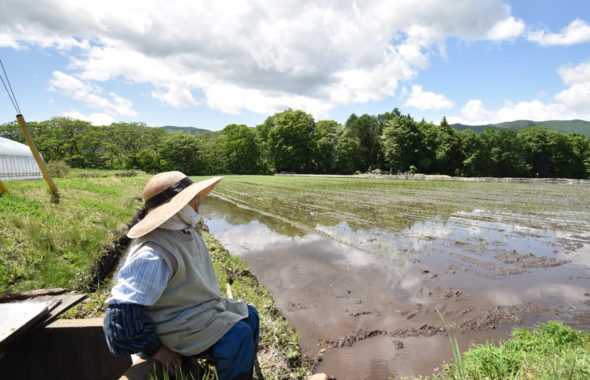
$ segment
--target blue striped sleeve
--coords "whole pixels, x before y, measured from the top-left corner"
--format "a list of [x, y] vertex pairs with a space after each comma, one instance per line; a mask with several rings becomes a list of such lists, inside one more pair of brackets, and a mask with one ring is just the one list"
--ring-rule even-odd
[[151, 306], [158, 300], [165, 289], [170, 276], [170, 271], [164, 259], [149, 245], [144, 245], [131, 257], [127, 260], [119, 272], [117, 282], [111, 292], [111, 297], [106, 302], [110, 304], [117, 303], [133, 303], [147, 306]]
[[125, 303], [109, 304], [103, 322], [103, 328], [108, 347], [111, 352], [118, 355], [133, 354], [141, 352], [149, 356], [153, 355], [158, 351], [162, 344], [156, 334], [155, 325], [146, 317], [143, 305]]

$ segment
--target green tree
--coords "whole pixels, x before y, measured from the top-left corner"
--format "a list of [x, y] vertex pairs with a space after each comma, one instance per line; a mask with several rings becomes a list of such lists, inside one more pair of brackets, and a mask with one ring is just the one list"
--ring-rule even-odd
[[573, 170], [574, 174], [573, 175], [574, 178], [590, 178], [590, 138], [580, 134], [576, 133], [571, 133], [566, 135], [570, 141], [574, 154], [576, 158], [576, 166]]
[[349, 131], [351, 136], [354, 136], [358, 139], [364, 163], [363, 171], [368, 171], [370, 169], [380, 168], [380, 157], [381, 149], [380, 144], [381, 132], [380, 124], [377, 117], [364, 114], [360, 117], [352, 114], [345, 123], [345, 128]]
[[480, 133], [479, 137], [482, 149], [482, 155], [486, 163], [482, 167], [479, 176], [506, 177], [519, 177], [526, 176], [528, 172], [528, 168], [523, 155], [522, 141], [518, 136], [517, 131], [506, 129], [497, 129], [489, 128]]
[[84, 167], [84, 153], [80, 142], [82, 137], [91, 126], [89, 122], [62, 117], [59, 117], [38, 123], [28, 123], [33, 138], [37, 147], [47, 162], [59, 160], [64, 161], [71, 167]]
[[391, 172], [407, 172], [412, 165], [420, 169], [420, 158], [423, 152], [423, 136], [416, 122], [409, 116], [402, 116], [400, 115], [388, 121], [383, 130], [381, 141], [382, 151], [385, 163]]
[[461, 142], [456, 130], [451, 127], [445, 118], [443, 118], [439, 127], [436, 141], [435, 158], [439, 174], [458, 175], [462, 166], [463, 159], [461, 149]]
[[162, 170], [167, 171], [178, 170], [188, 175], [200, 175], [205, 174], [204, 163], [202, 157], [202, 150], [199, 139], [193, 135], [182, 132], [168, 132], [165, 136], [163, 143], [162, 158]]
[[[18, 142], [26, 144], [26, 141], [23, 134], [21, 129], [16, 120], [11, 122], [0, 125], [0, 137], [7, 138]], [[32, 123], [27, 123], [30, 129]]]
[[225, 172], [235, 174], [253, 174], [258, 173], [259, 169], [260, 153], [260, 148], [257, 142], [255, 133], [245, 125], [240, 125], [232, 124], [227, 126], [223, 129], [221, 134], [222, 138], [218, 142], [222, 156], [224, 161], [223, 168]]
[[486, 153], [483, 148], [481, 139], [478, 136], [472, 129], [466, 129], [458, 133], [461, 141], [461, 148], [464, 159], [462, 163], [461, 174], [463, 176], [471, 177], [482, 176], [486, 176], [489, 164], [489, 157]]
[[438, 132], [439, 127], [433, 123], [429, 123], [422, 119], [417, 125], [423, 140], [422, 141], [422, 150], [419, 157], [418, 164], [416, 165], [420, 172], [428, 174], [436, 173], [438, 169], [436, 159], [436, 155]]
[[108, 168], [105, 161], [104, 156], [105, 150], [102, 142], [109, 138], [105, 133], [104, 127], [94, 126], [89, 126], [86, 130], [79, 138], [79, 146], [81, 151], [80, 155], [82, 159], [81, 167], [88, 168]]
[[352, 174], [365, 169], [365, 165], [361, 147], [358, 138], [352, 134], [351, 130], [344, 130], [337, 143], [335, 155], [335, 161], [336, 171], [341, 174]]
[[209, 133], [201, 133], [194, 136], [200, 141], [200, 143], [202, 150], [203, 166], [204, 174], [211, 175], [225, 174], [225, 159], [221, 147], [225, 138], [220, 131]]
[[315, 123], [315, 130], [314, 137], [316, 157], [315, 158], [316, 171], [319, 173], [335, 173], [337, 170], [336, 156], [339, 138], [343, 132], [343, 127], [335, 121], [331, 120], [323, 120]]
[[530, 170], [528, 175], [536, 177], [550, 177], [554, 178], [558, 177], [569, 178], [582, 176], [585, 169], [584, 158], [576, 154], [570, 139], [565, 134], [539, 126], [522, 129], [519, 133], [519, 137], [523, 140], [524, 155]]
[[275, 171], [278, 172], [294, 172], [301, 173], [313, 171], [314, 167], [313, 159], [314, 155], [314, 120], [312, 116], [302, 111], [296, 110], [287, 110], [269, 117], [265, 121], [263, 126], [257, 129], [259, 134], [264, 140], [266, 148]]
[[379, 125], [381, 132], [386, 125], [386, 124], [392, 120], [398, 117], [401, 117], [402, 115], [399, 109], [396, 107], [390, 112], [386, 112], [382, 114], [377, 115], [377, 121]]
[[114, 123], [107, 127], [110, 138], [105, 143], [105, 148], [110, 159], [113, 163], [113, 168], [128, 169], [140, 168], [141, 164], [139, 157], [141, 151], [148, 145], [149, 141], [146, 141], [148, 127], [144, 123], [134, 122], [131, 123], [123, 122]]
[[139, 146], [136, 156], [137, 168], [148, 173], [157, 173], [163, 171], [164, 163], [163, 158], [165, 154], [165, 145], [164, 143], [166, 139], [167, 131], [161, 128], [147, 128], [143, 136], [144, 142], [140, 148]]

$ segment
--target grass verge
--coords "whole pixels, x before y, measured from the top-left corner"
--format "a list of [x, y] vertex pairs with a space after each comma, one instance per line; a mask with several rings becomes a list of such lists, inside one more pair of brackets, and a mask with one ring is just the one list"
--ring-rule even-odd
[[446, 380], [451, 379], [471, 380], [488, 379], [506, 379], [523, 380], [528, 379], [581, 380], [590, 378], [590, 334], [575, 330], [559, 322], [548, 321], [531, 330], [524, 328], [516, 328], [512, 331], [510, 339], [501, 342], [497, 345], [489, 344], [475, 345], [461, 355], [454, 337], [452, 328], [449, 334], [454, 358], [453, 362], [445, 365], [438, 374], [433, 375], [432, 379]]
[[68, 177], [54, 179], [59, 191], [59, 197], [52, 196], [44, 181], [10, 181], [5, 184], [11, 193], [0, 195], [0, 292], [15, 292], [43, 288], [70, 288], [85, 291], [98, 270], [96, 265], [107, 250], [111, 248], [127, 225], [134, 217], [142, 201], [137, 198], [148, 176], [144, 174], [126, 177], [117, 176], [117, 172], [106, 173], [90, 171], [72, 171]]

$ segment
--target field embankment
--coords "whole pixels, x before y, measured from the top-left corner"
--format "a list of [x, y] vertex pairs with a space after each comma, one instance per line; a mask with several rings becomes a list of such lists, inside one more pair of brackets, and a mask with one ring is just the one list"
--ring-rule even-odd
[[0, 245], [2, 249], [0, 257], [0, 292], [11, 292], [54, 287], [72, 288], [83, 290], [95, 285], [92, 281], [98, 271], [97, 264], [133, 219], [142, 202], [138, 198], [148, 176], [144, 175], [123, 176], [113, 172], [90, 172], [74, 171], [70, 177], [54, 179], [59, 191], [59, 197], [52, 196], [44, 181], [12, 181], [6, 183], [10, 193], [0, 196]]

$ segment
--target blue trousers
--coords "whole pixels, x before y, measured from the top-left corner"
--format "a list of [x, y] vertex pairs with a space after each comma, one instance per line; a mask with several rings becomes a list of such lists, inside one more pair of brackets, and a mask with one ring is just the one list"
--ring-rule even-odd
[[219, 380], [241, 380], [252, 379], [253, 369], [259, 334], [259, 319], [258, 312], [255, 307], [248, 305], [249, 316], [243, 319], [237, 323], [219, 340], [208, 350], [210, 355], [216, 362], [216, 368]]

